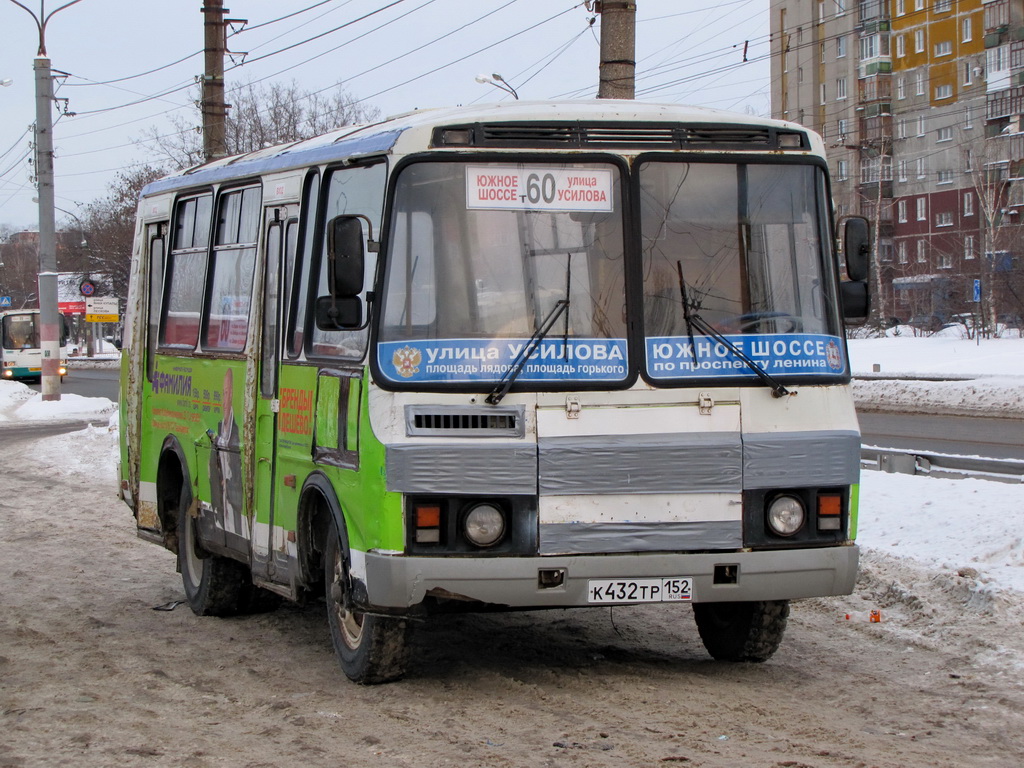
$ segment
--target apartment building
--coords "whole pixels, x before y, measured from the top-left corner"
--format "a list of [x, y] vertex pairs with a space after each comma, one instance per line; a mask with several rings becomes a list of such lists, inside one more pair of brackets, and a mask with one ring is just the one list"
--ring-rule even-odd
[[[922, 326], [973, 312], [990, 320], [1024, 316], [1024, 239], [1020, 219], [1024, 213], [1024, 182], [1020, 159], [1024, 158], [1024, 0], [771, 0], [773, 116], [803, 124], [822, 134], [828, 146], [837, 212], [866, 215], [877, 227], [875, 289], [879, 318], [915, 319]], [[975, 302], [975, 281], [980, 281], [980, 300]]]

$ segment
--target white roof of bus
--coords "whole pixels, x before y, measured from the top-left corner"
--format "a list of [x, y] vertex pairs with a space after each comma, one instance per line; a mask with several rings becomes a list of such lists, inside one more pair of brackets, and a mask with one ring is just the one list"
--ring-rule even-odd
[[630, 100], [589, 100], [585, 101], [517, 101], [474, 106], [423, 109], [391, 117], [376, 123], [344, 126], [316, 137], [217, 160], [172, 174], [144, 189], [142, 195], [217, 181], [217, 177], [242, 176], [249, 170], [243, 166], [253, 163], [251, 173], [257, 174], [271, 166], [276, 170], [366, 154], [403, 153], [427, 148], [431, 132], [437, 126], [479, 123], [578, 121], [704, 123], [711, 125], [758, 125], [799, 132], [810, 136], [811, 153], [823, 153], [823, 142], [814, 132], [796, 123], [755, 117], [745, 114], [694, 106], [648, 103]]

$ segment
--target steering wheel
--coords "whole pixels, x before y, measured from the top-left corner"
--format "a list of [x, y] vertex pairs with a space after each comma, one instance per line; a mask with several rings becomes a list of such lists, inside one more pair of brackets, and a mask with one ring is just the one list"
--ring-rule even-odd
[[803, 321], [799, 317], [783, 312], [764, 311], [748, 313], [737, 317], [727, 322], [729, 325], [735, 327], [739, 333], [755, 332], [769, 333], [774, 328], [777, 333], [794, 333], [803, 331]]

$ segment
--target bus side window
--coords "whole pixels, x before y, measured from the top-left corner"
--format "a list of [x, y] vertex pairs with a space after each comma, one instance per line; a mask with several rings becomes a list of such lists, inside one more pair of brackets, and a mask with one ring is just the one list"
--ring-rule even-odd
[[261, 205], [261, 187], [249, 187], [224, 193], [219, 197], [217, 230], [209, 271], [209, 300], [205, 308], [203, 348], [240, 353], [245, 347], [248, 333]]
[[149, 302], [147, 320], [148, 326], [146, 340], [147, 353], [146, 358], [146, 371], [147, 379], [152, 381], [155, 365], [155, 356], [159, 335], [159, 327], [163, 281], [165, 239], [162, 234], [160, 225], [150, 225], [149, 274], [149, 288], [148, 296]]
[[320, 185], [319, 180], [319, 173], [314, 171], [307, 176], [302, 200], [301, 225], [298, 231], [298, 245], [287, 249], [285, 255], [284, 284], [285, 291], [283, 295], [290, 297], [290, 302], [286, 335], [287, 342], [286, 346], [288, 358], [296, 358], [301, 354], [303, 346], [306, 311], [308, 300], [309, 269], [315, 236], [315, 227]]
[[169, 347], [194, 349], [199, 339], [200, 317], [206, 272], [212, 204], [212, 194], [207, 194], [179, 201], [175, 213], [174, 236], [168, 260], [164, 302], [162, 312], [161, 345]]

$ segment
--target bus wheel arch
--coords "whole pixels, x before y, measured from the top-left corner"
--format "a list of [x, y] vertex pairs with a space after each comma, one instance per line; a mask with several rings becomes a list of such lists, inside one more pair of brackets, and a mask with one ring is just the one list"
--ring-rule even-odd
[[320, 475], [313, 475], [307, 480], [300, 503], [300, 530], [306, 531], [308, 536], [303, 568], [311, 571], [319, 565], [323, 583], [329, 631], [339, 666], [349, 679], [360, 684], [379, 684], [399, 679], [404, 675], [408, 654], [408, 642], [411, 626], [408, 619], [361, 611], [356, 607], [365, 603], [365, 584], [351, 578], [351, 556], [344, 514], [328, 481]]
[[174, 436], [168, 436], [162, 445], [157, 472], [157, 511], [165, 547], [176, 554], [178, 553], [179, 512], [183, 488], [191, 488], [187, 460], [179, 442]]

